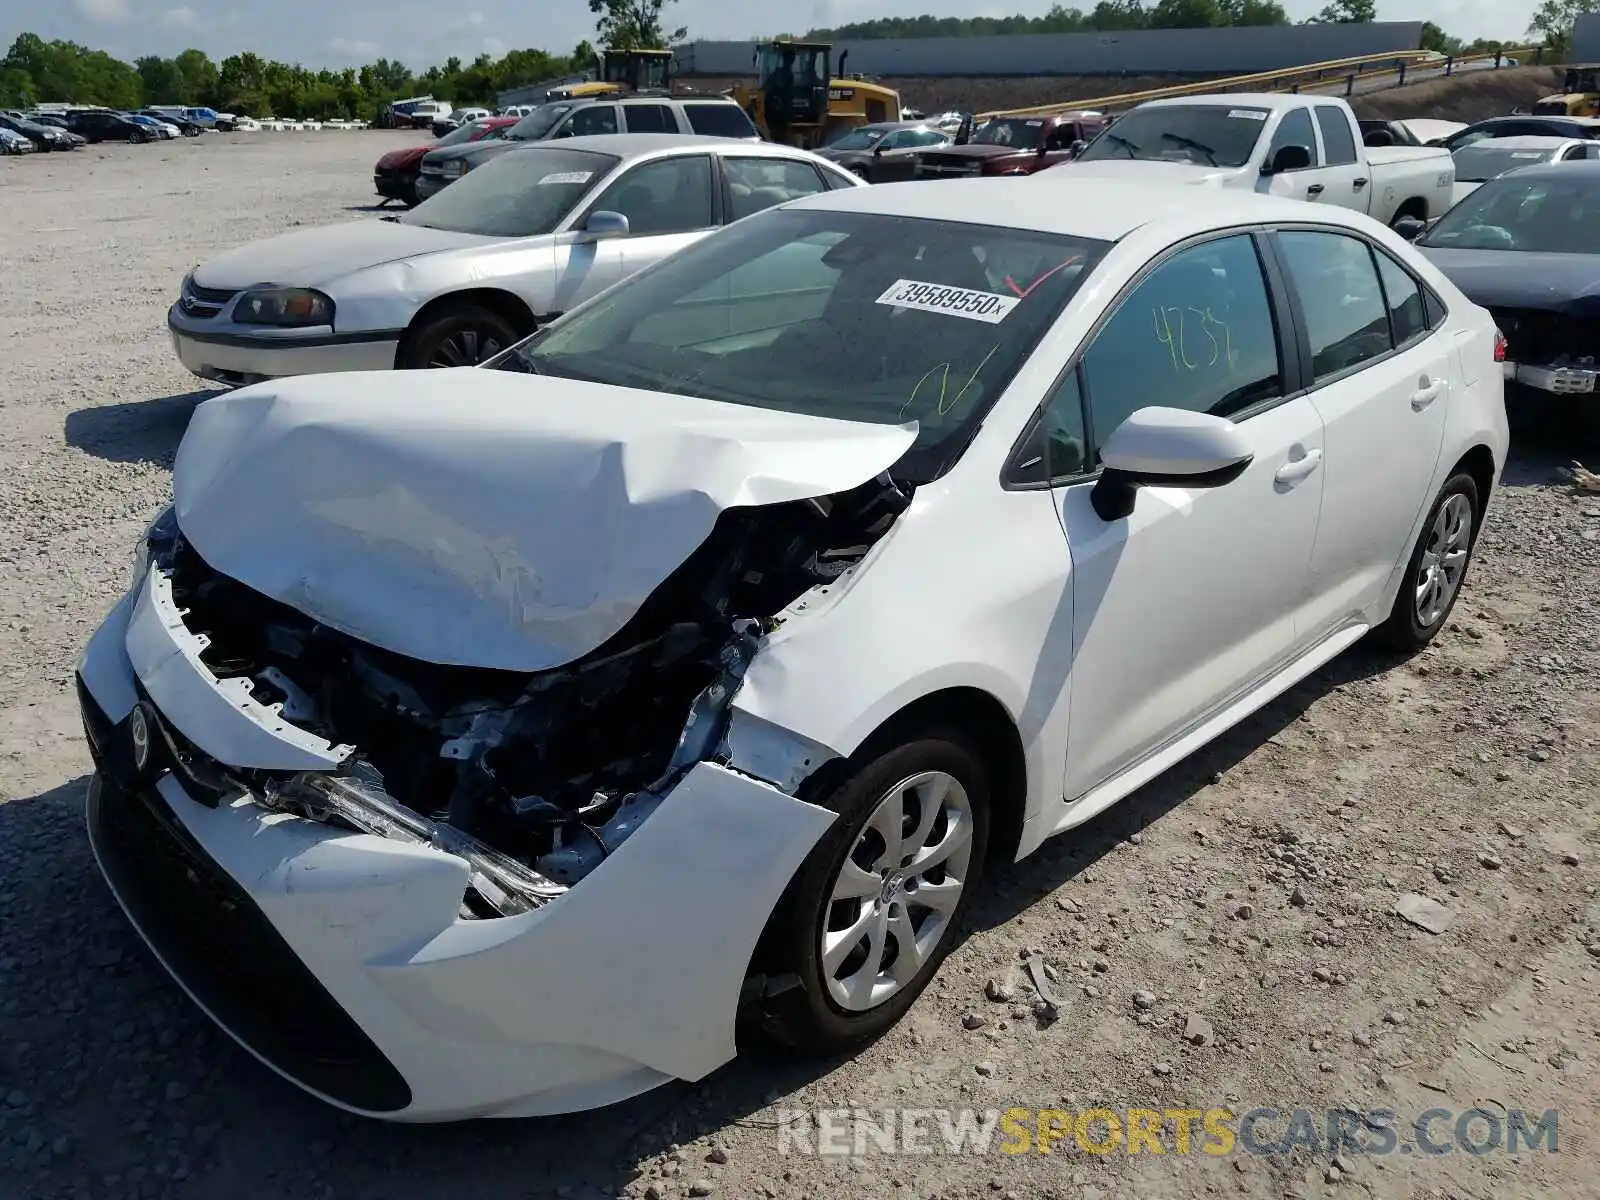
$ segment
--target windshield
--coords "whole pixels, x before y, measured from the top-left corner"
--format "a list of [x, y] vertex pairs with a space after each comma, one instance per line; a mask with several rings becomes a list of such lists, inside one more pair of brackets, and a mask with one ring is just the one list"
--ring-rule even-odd
[[934, 478], [958, 457], [984, 416], [1110, 243], [992, 226], [837, 211], [775, 209], [747, 218], [609, 290], [604, 304], [584, 306], [509, 352], [495, 367], [597, 382], [660, 393], [664, 405], [676, 394], [830, 418], [882, 424], [919, 423], [918, 439], [895, 473], [911, 483]]
[[825, 149], [842, 151], [863, 150], [870, 149], [886, 136], [889, 131], [884, 129], [858, 128], [827, 145]]
[[1512, 149], [1481, 144], [1461, 148], [1453, 154], [1457, 182], [1484, 182], [1510, 170], [1550, 160], [1559, 149]]
[[1228, 108], [1221, 105], [1148, 105], [1132, 110], [1089, 144], [1076, 161], [1081, 162], [1127, 159], [1186, 162], [1229, 168], [1247, 164], [1266, 124], [1268, 109], [1253, 107]]
[[484, 133], [484, 126], [482, 122], [473, 122], [461, 126], [430, 144], [430, 148], [440, 148], [464, 143], [479, 140], [480, 136], [484, 137], [493, 136], [494, 130]]
[[543, 147], [505, 153], [472, 171], [397, 219], [403, 224], [490, 237], [532, 237], [551, 233], [589, 190], [616, 167], [620, 160], [616, 156], [562, 148]]
[[1542, 173], [1532, 178], [1505, 176], [1489, 181], [1446, 213], [1417, 244], [1442, 249], [1464, 249], [1554, 253], [1600, 254], [1600, 192], [1586, 172], [1565, 178]]
[[972, 144], [1004, 146], [1020, 149], [1036, 149], [1044, 128], [1044, 119], [1000, 118], [988, 122], [978, 129], [971, 139]]
[[536, 108], [519, 122], [505, 135], [508, 140], [538, 140], [543, 138], [557, 122], [574, 107], [571, 103], [547, 103]]

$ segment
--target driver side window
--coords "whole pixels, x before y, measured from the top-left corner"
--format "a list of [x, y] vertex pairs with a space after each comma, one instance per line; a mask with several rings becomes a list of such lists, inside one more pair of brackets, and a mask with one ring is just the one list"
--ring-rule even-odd
[[589, 211], [617, 212], [628, 218], [630, 236], [664, 235], [694, 231], [711, 227], [714, 223], [712, 201], [712, 173], [709, 156], [699, 155], [670, 158], [645, 163], [626, 172], [605, 190]]
[[1286, 146], [1296, 145], [1303, 146], [1309, 153], [1312, 167], [1318, 166], [1319, 158], [1316, 137], [1309, 111], [1303, 107], [1291, 110], [1284, 116], [1274, 136], [1265, 161], [1271, 162], [1276, 153]]
[[1089, 435], [1088, 470], [1099, 467], [1099, 450], [1117, 427], [1136, 410], [1152, 406], [1179, 408], [1228, 417], [1283, 395], [1278, 339], [1272, 306], [1253, 238], [1244, 233], [1189, 246], [1161, 262], [1123, 299], [1080, 359], [1088, 395]]

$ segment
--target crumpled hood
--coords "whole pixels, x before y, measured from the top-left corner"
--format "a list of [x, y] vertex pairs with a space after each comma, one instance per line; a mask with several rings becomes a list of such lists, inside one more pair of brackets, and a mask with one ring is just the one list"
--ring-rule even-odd
[[1520, 308], [1600, 314], [1600, 255], [1540, 253], [1442, 248], [1423, 245], [1416, 247], [1476, 304], [1485, 307]]
[[498, 239], [371, 219], [297, 231], [241, 246], [202, 263], [194, 273], [195, 282], [205, 288], [238, 290], [268, 283], [289, 286], [317, 286], [360, 270], [420, 254], [485, 244]]
[[1215, 168], [1204, 164], [1130, 159], [1126, 160], [1072, 160], [1059, 165], [1072, 173], [1073, 177], [1089, 176], [1099, 178], [1169, 184], [1220, 185], [1238, 176], [1239, 168]]
[[208, 400], [197, 408], [178, 452], [173, 475], [177, 522], [187, 539], [213, 568], [337, 630], [397, 653], [433, 663], [533, 672], [565, 664], [606, 642], [709, 533], [722, 510], [822, 496], [862, 484], [890, 467], [915, 441], [915, 426], [872, 425], [520, 373], [466, 369], [311, 376], [260, 384]]

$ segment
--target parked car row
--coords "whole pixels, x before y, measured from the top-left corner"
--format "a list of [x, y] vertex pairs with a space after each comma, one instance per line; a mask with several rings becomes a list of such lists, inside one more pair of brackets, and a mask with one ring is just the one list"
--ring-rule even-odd
[[77, 688], [95, 771], [86, 814], [98, 865], [139, 933], [205, 1012], [271, 1068], [320, 1099], [374, 1118], [433, 1121], [582, 1111], [711, 1073], [756, 1035], [811, 1055], [848, 1054], [904, 1017], [950, 950], [986, 876], [1090, 820], [1368, 637], [1401, 653], [1425, 648], [1450, 620], [1508, 453], [1506, 338], [1458, 283], [1478, 253], [1600, 251], [1600, 226], [1576, 190], [1600, 165], [1536, 166], [1487, 182], [1414, 245], [1388, 226], [1413, 195], [1447, 206], [1454, 175], [1443, 148], [1364, 147], [1349, 109], [1317, 99], [1237, 97], [1134, 111], [1065, 165], [1004, 177], [872, 185], [834, 156], [736, 137], [634, 131], [624, 102], [610, 131], [518, 139], [406, 213], [292, 232], [208, 258], [188, 274], [167, 319], [178, 358], [196, 375], [241, 387], [198, 406], [175, 458], [173, 500], [136, 546], [131, 585], [83, 652]]
[[94, 107], [0, 111], [0, 147], [10, 154], [69, 149], [113, 140], [140, 144], [184, 137], [194, 138], [210, 132], [225, 132], [239, 127], [240, 118], [206, 109], [163, 106], [132, 112]]

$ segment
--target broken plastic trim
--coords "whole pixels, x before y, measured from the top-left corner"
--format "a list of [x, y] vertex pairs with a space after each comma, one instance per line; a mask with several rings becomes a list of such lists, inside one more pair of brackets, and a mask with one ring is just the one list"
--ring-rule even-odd
[[530, 911], [565, 893], [569, 889], [462, 832], [428, 819], [397, 803], [391, 796], [354, 777], [305, 771], [283, 782], [268, 784], [264, 799], [267, 806], [322, 821], [334, 818], [370, 834], [428, 846], [467, 861], [471, 885], [495, 910], [507, 916]]

